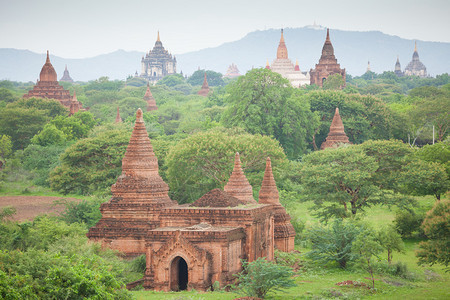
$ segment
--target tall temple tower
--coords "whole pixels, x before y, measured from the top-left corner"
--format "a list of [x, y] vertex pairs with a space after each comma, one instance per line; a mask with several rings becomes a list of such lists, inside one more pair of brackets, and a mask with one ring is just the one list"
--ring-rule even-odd
[[59, 80], [65, 82], [69, 82], [73, 83], [74, 82], [72, 78], [70, 76], [69, 72], [67, 68], [67, 64], [65, 67], [65, 69], [63, 75], [63, 77]]
[[297, 87], [309, 84], [309, 73], [302, 73], [298, 65], [294, 66], [294, 65], [288, 56], [288, 52], [284, 38], [284, 33], [282, 28], [281, 30], [281, 35], [279, 44], [277, 50], [277, 57], [269, 68], [268, 61], [265, 69], [270, 69], [274, 72], [278, 73], [285, 78], [289, 80], [292, 86]]
[[315, 69], [310, 69], [310, 85], [315, 84], [322, 87], [324, 82], [329, 76], [335, 74], [341, 74], [345, 83], [346, 78], [346, 74], [345, 69], [341, 69], [339, 64], [338, 64], [334, 54], [334, 49], [330, 39], [329, 33], [329, 29], [327, 29], [327, 33], [326, 40], [323, 47], [321, 56], [319, 60], [319, 64], [316, 64]]
[[169, 53], [163, 46], [158, 32], [157, 41], [155, 42], [155, 46], [146, 55], [142, 57], [141, 64], [141, 72], [140, 77], [147, 79], [150, 83], [155, 83], [164, 77], [168, 75], [176, 73], [176, 58]]
[[412, 60], [406, 67], [404, 73], [405, 76], [412, 76], [427, 77], [427, 73], [425, 65], [419, 60], [419, 57], [417, 49], [417, 42], [415, 42], [415, 46], [412, 58]]
[[57, 99], [63, 105], [69, 109], [71, 114], [76, 112], [81, 109], [81, 103], [79, 103], [75, 94], [73, 98], [67, 89], [66, 91], [58, 82], [57, 79], [57, 74], [55, 70], [50, 61], [49, 55], [49, 51], [47, 51], [46, 61], [41, 70], [40, 74], [40, 78], [36, 85], [28, 93], [23, 96], [25, 99], [34, 97], [39, 98]]

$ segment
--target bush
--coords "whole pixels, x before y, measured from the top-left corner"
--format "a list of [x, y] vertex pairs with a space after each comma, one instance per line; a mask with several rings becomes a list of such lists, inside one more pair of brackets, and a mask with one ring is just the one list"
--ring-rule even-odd
[[237, 288], [237, 291], [250, 297], [255, 297], [264, 298], [269, 292], [278, 291], [282, 291], [283, 289], [295, 286], [294, 280], [291, 278], [293, 274], [292, 269], [289, 267], [284, 266], [268, 261], [264, 258], [258, 258], [258, 259], [250, 263], [244, 260], [242, 262], [243, 271], [236, 275], [235, 275], [238, 279], [239, 284]]
[[352, 244], [362, 231], [362, 226], [352, 221], [345, 221], [341, 219], [336, 219], [331, 226], [326, 227], [321, 225], [309, 228], [306, 233], [307, 238], [312, 242], [312, 250], [306, 254], [312, 260], [321, 264], [327, 264], [331, 262], [335, 262], [342, 268], [346, 268], [348, 262], [355, 260], [359, 254], [352, 252]]
[[65, 205], [65, 209], [60, 215], [60, 219], [68, 224], [76, 223], [80, 223], [84, 224], [87, 228], [91, 228], [101, 219], [100, 204], [108, 200], [101, 197], [93, 197], [93, 198], [79, 202], [63, 200], [59, 202]]
[[380, 273], [382, 274], [389, 275], [402, 278], [408, 280], [413, 281], [418, 280], [418, 275], [415, 273], [410, 271], [406, 263], [400, 262], [399, 262], [392, 264], [388, 264], [384, 262], [380, 262], [375, 264], [374, 263], [374, 268], [376, 271], [376, 273]]
[[423, 232], [421, 228], [421, 225], [424, 219], [424, 213], [417, 213], [413, 211], [403, 210], [399, 210], [396, 214], [394, 221], [395, 227], [400, 234], [403, 238], [411, 238], [415, 236], [423, 236]]

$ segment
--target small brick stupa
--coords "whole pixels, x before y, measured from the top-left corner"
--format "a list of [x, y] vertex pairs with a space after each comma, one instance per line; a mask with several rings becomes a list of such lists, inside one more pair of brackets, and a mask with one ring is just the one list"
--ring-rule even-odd
[[349, 139], [345, 133], [343, 123], [339, 113], [339, 109], [337, 107], [331, 124], [329, 133], [326, 139], [322, 144], [320, 149], [322, 150], [328, 148], [336, 148], [341, 144], [350, 144]]
[[[59, 101], [63, 105], [69, 109], [74, 105], [73, 101], [74, 101], [68, 90], [66, 90], [58, 83], [57, 79], [57, 75], [55, 70], [50, 61], [49, 57], [49, 53], [47, 50], [47, 56], [46, 61], [40, 72], [40, 78], [36, 85], [27, 94], [22, 97], [26, 99], [34, 97], [39, 98], [44, 98], [55, 99]], [[75, 99], [78, 103], [78, 107], [81, 108], [81, 104], [77, 101], [75, 96]]]
[[267, 158], [265, 172], [259, 195], [259, 204], [269, 204], [273, 205], [274, 223], [274, 229], [275, 227], [274, 235], [275, 247], [281, 251], [287, 252], [294, 250], [294, 241], [296, 233], [290, 221], [291, 218], [279, 201], [279, 193], [273, 176], [270, 158]]
[[122, 123], [122, 119], [120, 115], [119, 107], [117, 107], [117, 112], [116, 116], [115, 123]]
[[147, 102], [147, 106], [146, 110], [149, 111], [157, 110], [158, 108], [156, 104], [155, 98], [153, 96], [150, 90], [150, 86], [148, 82], [147, 87], [147, 89], [145, 94], [143, 98], [143, 100]]
[[201, 88], [199, 92], [198, 91], [198, 95], [200, 95], [206, 97], [208, 96], [210, 90], [209, 87], [207, 79], [207, 75], [205, 71], [204, 78], [204, 80]]
[[273, 261], [275, 247], [283, 251], [294, 251], [293, 241], [295, 233], [286, 212], [279, 202], [278, 195], [269, 160], [267, 166], [260, 194], [260, 204], [253, 199], [251, 187], [242, 170], [239, 155], [235, 156], [235, 167], [225, 190], [215, 189], [207, 193], [190, 205], [178, 205], [169, 198], [167, 185], [158, 174], [158, 163], [143, 122], [142, 111], [139, 109], [136, 115], [136, 123], [126, 152], [122, 162], [122, 173], [111, 189], [113, 195], [110, 201], [101, 205], [102, 218], [87, 234], [90, 240], [101, 242], [103, 246], [118, 250], [127, 256], [146, 255], [146, 267], [143, 286], [147, 289], [167, 291], [190, 290], [192, 289], [206, 291], [217, 281], [223, 287], [235, 282], [235, 274], [242, 271], [241, 258], [250, 262], [262, 257]]
[[334, 49], [330, 39], [329, 33], [329, 29], [327, 29], [327, 33], [326, 40], [322, 49], [322, 54], [319, 60], [319, 64], [316, 64], [315, 69], [310, 69], [310, 85], [315, 84], [321, 87], [327, 78], [331, 75], [336, 74], [340, 74], [343, 78], [345, 84], [346, 74], [345, 69], [341, 69], [334, 54]]
[[76, 92], [74, 89], [74, 93], [72, 99], [70, 103], [69, 111], [70, 111], [69, 115], [73, 115], [74, 114], [82, 109], [82, 107], [81, 103], [77, 100]]
[[224, 191], [233, 196], [246, 203], [257, 203], [253, 197], [253, 191], [251, 186], [246, 178], [242, 169], [241, 164], [239, 153], [235, 153], [235, 158], [234, 169], [229, 179], [228, 183], [224, 186]]

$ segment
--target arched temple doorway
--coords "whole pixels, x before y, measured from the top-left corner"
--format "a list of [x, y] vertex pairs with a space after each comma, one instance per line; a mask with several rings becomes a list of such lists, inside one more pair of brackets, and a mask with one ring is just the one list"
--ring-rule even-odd
[[177, 255], [172, 261], [170, 268], [170, 276], [171, 274], [170, 283], [170, 289], [173, 291], [187, 290], [188, 278], [188, 267], [186, 262], [182, 257], [178, 256]]

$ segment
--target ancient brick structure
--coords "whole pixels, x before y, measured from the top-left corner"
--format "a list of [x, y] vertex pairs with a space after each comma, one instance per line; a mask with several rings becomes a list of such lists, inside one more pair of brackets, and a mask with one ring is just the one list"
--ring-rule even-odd
[[66, 91], [57, 81], [57, 76], [56, 72], [51, 63], [49, 57], [49, 53], [47, 50], [47, 56], [46, 61], [40, 72], [40, 78], [35, 86], [28, 93], [23, 96], [23, 98], [30, 98], [34, 97], [39, 98], [44, 98], [55, 99], [59, 101], [63, 105], [69, 109], [71, 114], [72, 114], [81, 109], [81, 103], [79, 103], [75, 94], [73, 98], [67, 89]]
[[70, 103], [69, 110], [69, 115], [73, 115], [74, 114], [82, 109], [82, 105], [81, 104], [77, 99], [76, 95], [76, 91], [74, 89], [74, 93]]
[[329, 133], [326, 139], [322, 144], [320, 149], [322, 150], [328, 148], [335, 148], [342, 144], [350, 144], [349, 139], [345, 133], [343, 123], [339, 113], [339, 109], [337, 107], [331, 124]]
[[401, 65], [399, 61], [399, 57], [397, 55], [397, 60], [395, 66], [394, 73], [399, 77], [405, 76], [404, 75], [404, 74], [401, 70]]
[[340, 74], [343, 78], [345, 84], [346, 74], [345, 69], [341, 69], [339, 64], [338, 64], [334, 54], [334, 49], [331, 42], [329, 35], [329, 29], [327, 29], [327, 33], [326, 40], [323, 47], [321, 56], [319, 60], [319, 64], [316, 64], [315, 69], [310, 69], [310, 85], [315, 84], [322, 87], [325, 80], [331, 75], [336, 74]]
[[67, 64], [65, 67], [65, 69], [63, 75], [63, 77], [59, 80], [65, 82], [69, 82], [73, 83], [74, 82], [72, 78], [70, 76], [69, 72], [67, 68]]
[[404, 73], [405, 76], [413, 76], [426, 77], [427, 73], [425, 65], [419, 60], [419, 57], [417, 49], [417, 42], [415, 42], [415, 46], [412, 58], [412, 60], [406, 67]]
[[118, 106], [117, 108], [117, 112], [116, 116], [115, 123], [122, 123], [122, 119], [120, 115], [119, 108]]
[[143, 98], [143, 100], [147, 102], [147, 106], [146, 110], [148, 111], [157, 110], [158, 108], [156, 104], [156, 101], [153, 96], [150, 90], [150, 86], [148, 82], [147, 87], [147, 89], [145, 94]]
[[281, 29], [281, 35], [279, 44], [277, 50], [277, 58], [273, 62], [271, 66], [269, 67], [267, 62], [266, 68], [270, 69], [274, 72], [278, 73], [285, 78], [289, 80], [292, 86], [297, 87], [304, 85], [308, 85], [310, 81], [308, 73], [302, 73], [298, 65], [298, 60], [296, 67], [288, 57], [288, 53], [284, 38], [283, 29]]
[[206, 71], [204, 75], [204, 80], [201, 88], [199, 92], [198, 91], [198, 95], [200, 95], [206, 97], [207, 97], [210, 91], [209, 86], [207, 80], [207, 76]]
[[189, 205], [178, 205], [168, 197], [168, 187], [158, 174], [158, 164], [145, 128], [142, 117], [142, 112], [139, 108], [131, 139], [122, 163], [122, 174], [111, 188], [113, 196], [110, 201], [101, 205], [102, 219], [87, 233], [90, 239], [129, 255], [146, 254], [146, 268], [144, 279], [144, 288], [164, 291], [189, 289], [206, 290], [217, 280], [222, 286], [232, 283], [234, 279], [233, 275], [241, 270], [241, 259], [252, 261], [260, 257], [265, 257], [271, 261], [274, 256], [274, 246], [284, 251], [292, 251], [295, 232], [289, 220], [289, 216], [279, 202], [277, 189], [273, 178], [270, 160], [268, 160], [258, 203], [253, 199], [252, 190], [242, 170], [239, 154], [236, 154], [234, 170], [224, 191], [216, 188]]
[[144, 78], [153, 83], [155, 83], [164, 77], [168, 75], [176, 73], [176, 64], [177, 62], [175, 56], [174, 57], [163, 47], [158, 30], [157, 40], [152, 50], [149, 51], [146, 55], [142, 57], [141, 64], [142, 65], [140, 77]]

